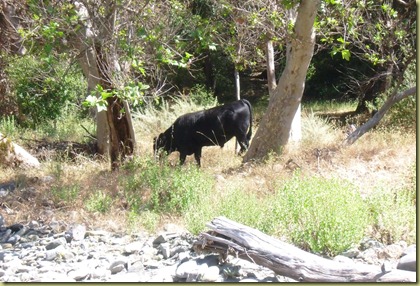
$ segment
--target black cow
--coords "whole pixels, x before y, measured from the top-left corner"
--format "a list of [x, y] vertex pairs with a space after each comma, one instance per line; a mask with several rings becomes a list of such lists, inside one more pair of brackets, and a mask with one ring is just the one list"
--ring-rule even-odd
[[179, 151], [180, 155], [180, 165], [184, 164], [187, 155], [194, 154], [198, 166], [200, 166], [200, 159], [203, 146], [210, 146], [217, 145], [223, 147], [225, 143], [235, 136], [241, 148], [239, 154], [245, 152], [249, 145], [250, 138], [252, 134], [252, 107], [248, 100], [242, 99], [231, 103], [209, 109], [187, 114], [181, 116], [164, 132], [154, 139], [154, 144], [153, 148], [155, 153], [161, 148], [169, 154], [175, 151]]

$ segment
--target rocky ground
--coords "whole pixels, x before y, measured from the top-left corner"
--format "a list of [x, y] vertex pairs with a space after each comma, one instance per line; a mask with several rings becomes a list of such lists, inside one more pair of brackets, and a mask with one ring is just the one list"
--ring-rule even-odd
[[[198, 281], [209, 282], [294, 282], [289, 278], [277, 275], [271, 270], [248, 261], [229, 256], [227, 262], [221, 263], [217, 254], [199, 255], [192, 250], [192, 244], [197, 238], [173, 224], [166, 225], [161, 233], [154, 235], [143, 233], [131, 234], [115, 233], [99, 230], [90, 230], [80, 224], [67, 226], [64, 222], [56, 221], [46, 224], [34, 220], [26, 224], [17, 224], [7, 225], [0, 213], [0, 282], [72, 282], [76, 281], [97, 282], [194, 282]], [[386, 246], [376, 241], [366, 240], [356, 247], [334, 258], [334, 260], [352, 263], [363, 263], [378, 265], [378, 267], [395, 268], [416, 271], [416, 245], [409, 246], [404, 242]]]

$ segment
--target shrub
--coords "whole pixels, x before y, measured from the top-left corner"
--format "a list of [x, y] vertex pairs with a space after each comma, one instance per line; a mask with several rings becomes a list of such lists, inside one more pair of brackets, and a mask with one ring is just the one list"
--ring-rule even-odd
[[347, 182], [333, 179], [328, 179], [313, 177], [302, 179], [297, 174], [292, 179], [284, 184], [284, 186], [277, 191], [273, 199], [272, 214], [279, 222], [279, 228], [280, 232], [291, 240], [295, 244], [307, 250], [328, 255], [335, 255], [344, 251], [349, 248], [352, 244], [357, 243], [363, 238], [368, 222], [367, 212], [365, 210], [365, 204], [359, 193], [354, 191], [354, 187]]
[[86, 201], [85, 205], [88, 211], [93, 212], [105, 213], [110, 209], [112, 202], [112, 201], [111, 197], [106, 194], [105, 192], [99, 191], [90, 195]]
[[413, 192], [415, 194], [415, 190], [405, 189], [390, 191], [380, 189], [371, 194], [368, 198], [368, 204], [373, 227], [373, 232], [371, 236], [385, 244], [391, 244], [403, 240], [410, 244], [411, 243], [416, 243], [416, 205], [414, 200], [413, 202]]
[[60, 185], [52, 186], [51, 189], [51, 193], [53, 197], [54, 202], [58, 205], [73, 203], [78, 196], [80, 191], [80, 187], [76, 184], [71, 184], [73, 185]]
[[200, 198], [210, 192], [215, 183], [204, 173], [199, 170], [195, 165], [171, 167], [166, 162], [161, 164], [157, 163], [152, 159], [148, 158], [131, 164], [128, 169], [134, 170], [133, 164], [139, 166], [135, 174], [129, 177], [125, 183], [124, 189], [126, 199], [131, 208], [139, 210], [147, 209], [162, 213], [169, 213], [180, 214], [189, 208], [189, 206], [197, 203]]
[[245, 194], [243, 189], [239, 188], [236, 186], [224, 186], [223, 194], [218, 194], [213, 192], [207, 197], [200, 197], [200, 201], [196, 204], [192, 205], [184, 214], [184, 218], [187, 228], [191, 233], [196, 234], [204, 230], [206, 223], [210, 221], [215, 217], [220, 216], [224, 216], [230, 219], [268, 233], [272, 233], [272, 222], [270, 219], [270, 215], [266, 207], [265, 198], [258, 198], [257, 194], [251, 193]]
[[38, 60], [34, 57], [30, 56], [16, 57], [10, 60], [7, 70], [10, 79], [13, 84], [20, 113], [24, 115], [23, 123], [34, 128], [40, 123], [48, 119], [55, 119], [60, 115], [63, 108], [69, 102], [74, 102], [84, 94], [86, 90], [86, 82], [83, 78], [81, 73], [72, 67], [70, 69], [65, 60], [61, 62], [53, 63], [46, 61]]

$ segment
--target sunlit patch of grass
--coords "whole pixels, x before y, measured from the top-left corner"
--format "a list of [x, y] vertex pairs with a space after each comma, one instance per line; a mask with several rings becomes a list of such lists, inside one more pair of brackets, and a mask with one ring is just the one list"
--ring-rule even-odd
[[345, 101], [345, 102], [333, 100], [323, 100], [321, 101], [313, 101], [307, 102], [302, 104], [302, 110], [309, 112], [330, 113], [340, 113], [353, 111], [356, 109], [357, 105], [357, 101]]

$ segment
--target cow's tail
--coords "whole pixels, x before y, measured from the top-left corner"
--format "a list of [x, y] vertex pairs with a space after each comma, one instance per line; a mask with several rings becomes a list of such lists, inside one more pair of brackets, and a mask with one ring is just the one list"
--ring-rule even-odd
[[242, 99], [243, 102], [248, 106], [250, 113], [250, 124], [248, 132], [246, 136], [247, 136], [247, 138], [248, 142], [251, 138], [252, 134], [252, 107], [249, 101], [245, 99]]

